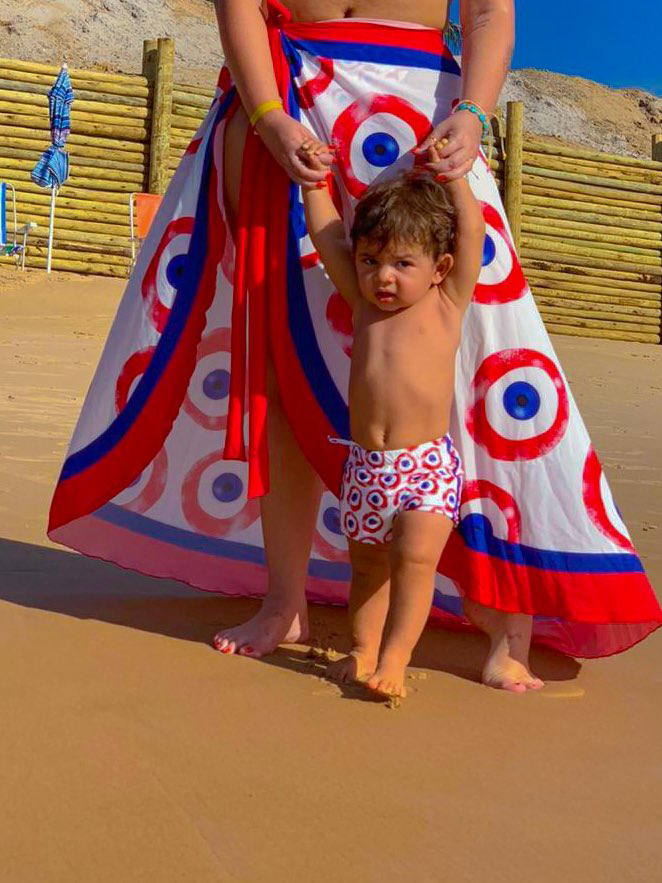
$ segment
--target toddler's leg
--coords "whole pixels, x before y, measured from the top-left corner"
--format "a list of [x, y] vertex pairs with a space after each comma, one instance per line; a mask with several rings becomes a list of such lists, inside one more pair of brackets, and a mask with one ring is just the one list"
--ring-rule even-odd
[[545, 684], [531, 673], [528, 660], [532, 629], [532, 616], [523, 614], [510, 614], [491, 609], [469, 600], [465, 600], [464, 605], [465, 612], [470, 621], [489, 636], [491, 645], [489, 654], [482, 673], [482, 680], [486, 685], [515, 692], [524, 692], [530, 689], [541, 689]]
[[389, 583], [390, 571], [388, 546], [359, 543], [351, 540], [348, 544], [352, 569], [349, 608], [352, 637], [352, 650], [348, 656], [330, 665], [327, 670], [327, 676], [342, 683], [364, 679], [375, 672], [389, 603]]
[[395, 521], [394, 536], [390, 551], [391, 577], [391, 597], [386, 638], [381, 652], [377, 669], [368, 683], [369, 687], [382, 695], [395, 696], [406, 696], [404, 684], [405, 672], [414, 648], [420, 637], [430, 612], [436, 569], [443, 549], [453, 526], [451, 520], [445, 516], [428, 512], [410, 511], [401, 513]]

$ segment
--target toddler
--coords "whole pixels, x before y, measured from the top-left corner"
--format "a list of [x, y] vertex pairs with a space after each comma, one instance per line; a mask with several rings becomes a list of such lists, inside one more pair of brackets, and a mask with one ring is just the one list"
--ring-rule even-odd
[[[329, 676], [343, 682], [358, 680], [380, 695], [403, 697], [406, 668], [430, 612], [437, 565], [452, 528], [457, 524], [462, 478], [462, 464], [448, 432], [454, 385], [454, 368], [464, 313], [470, 301], [481, 266], [485, 229], [481, 210], [465, 178], [444, 184], [426, 169], [415, 170], [369, 187], [358, 203], [349, 241], [326, 184], [303, 188], [308, 231], [333, 284], [352, 309], [354, 333], [349, 389], [351, 440], [330, 440], [348, 446], [340, 503], [341, 525], [348, 541], [352, 572], [349, 604], [353, 645], [349, 655], [329, 667]], [[300, 157], [313, 168], [323, 167], [317, 157], [323, 145], [309, 139], [300, 148]], [[429, 162], [439, 162], [440, 142], [429, 149]]]

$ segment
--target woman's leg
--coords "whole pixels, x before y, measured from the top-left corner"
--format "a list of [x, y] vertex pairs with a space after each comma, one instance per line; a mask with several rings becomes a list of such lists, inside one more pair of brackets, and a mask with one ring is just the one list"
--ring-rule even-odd
[[[269, 377], [268, 437], [270, 460], [270, 493], [261, 499], [261, 514], [268, 573], [268, 589], [261, 610], [245, 624], [220, 631], [214, 639], [215, 646], [223, 652], [259, 656], [272, 652], [279, 644], [307, 638], [307, 619], [305, 593], [307, 570], [322, 490], [321, 482], [301, 451], [292, 433], [281, 403], [274, 375], [270, 368]], [[233, 226], [238, 215], [242, 158], [248, 122], [245, 112], [240, 108], [226, 129], [224, 170], [229, 223]]]
[[482, 680], [486, 685], [515, 692], [524, 692], [529, 689], [541, 689], [545, 684], [533, 675], [529, 668], [529, 653], [532, 631], [532, 616], [523, 614], [509, 614], [485, 607], [473, 601], [464, 599], [464, 611], [470, 621], [478, 628], [486, 633], [490, 639], [490, 651], [482, 673]]

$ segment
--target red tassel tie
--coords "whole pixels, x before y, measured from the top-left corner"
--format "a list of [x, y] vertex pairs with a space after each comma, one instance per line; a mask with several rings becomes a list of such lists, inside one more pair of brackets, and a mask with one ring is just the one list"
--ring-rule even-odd
[[[231, 338], [231, 373], [224, 459], [248, 461], [248, 499], [269, 493], [269, 459], [267, 435], [267, 377], [269, 314], [269, 292], [275, 285], [286, 285], [284, 254], [289, 205], [289, 182], [285, 173], [271, 156], [256, 133], [249, 129], [246, 139], [243, 158], [239, 215], [237, 227]], [[274, 69], [281, 97], [286, 105], [289, 82], [289, 70], [283, 54], [278, 25], [284, 19], [289, 18], [289, 11], [270, 0], [273, 14], [268, 23], [269, 39]], [[244, 437], [246, 389], [247, 335], [248, 339], [248, 382], [249, 428], [248, 457]], [[275, 223], [279, 232], [272, 229]]]

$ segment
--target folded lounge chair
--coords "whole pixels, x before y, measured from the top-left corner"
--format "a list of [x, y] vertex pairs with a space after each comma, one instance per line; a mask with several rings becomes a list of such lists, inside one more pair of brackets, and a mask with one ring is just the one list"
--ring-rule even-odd
[[138, 192], [129, 194], [129, 218], [130, 228], [131, 262], [129, 274], [132, 270], [136, 261], [138, 252], [149, 230], [162, 201], [162, 195], [154, 194]]
[[[10, 183], [0, 181], [0, 256], [13, 256], [18, 266], [20, 260], [21, 269], [25, 269], [25, 253], [29, 232], [37, 226], [34, 222], [28, 222], [19, 230], [17, 221], [16, 194], [14, 186]], [[10, 237], [7, 219], [7, 202], [9, 193], [11, 193], [12, 201], [12, 224], [13, 232]], [[23, 243], [18, 242], [19, 232], [23, 235]]]

